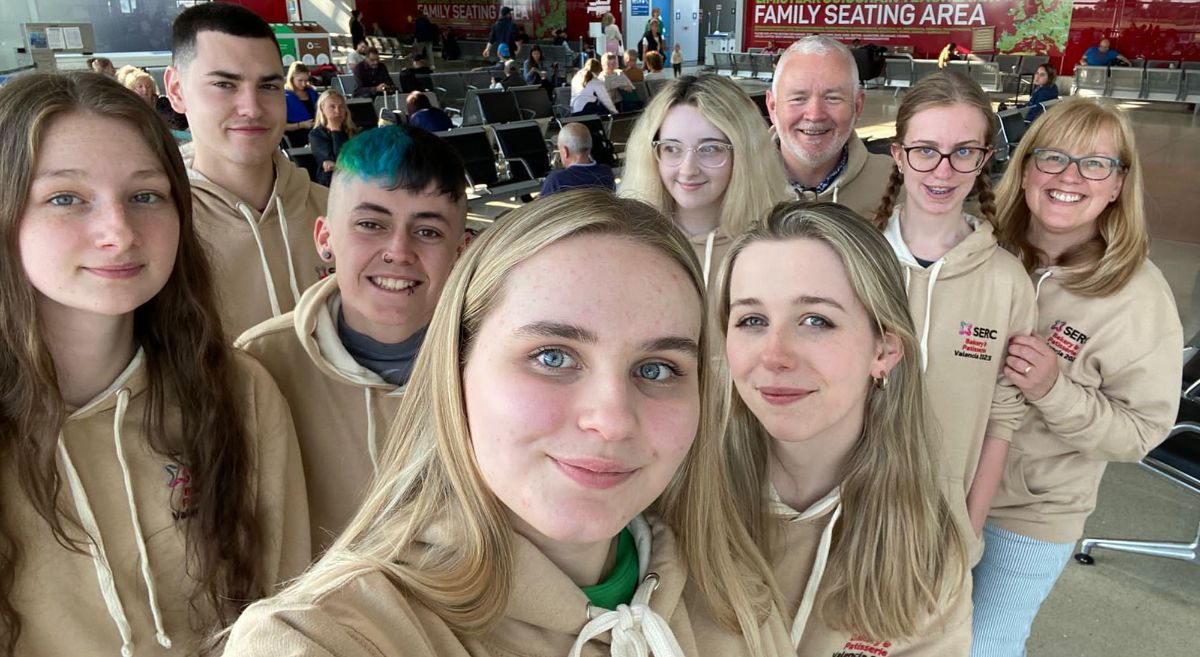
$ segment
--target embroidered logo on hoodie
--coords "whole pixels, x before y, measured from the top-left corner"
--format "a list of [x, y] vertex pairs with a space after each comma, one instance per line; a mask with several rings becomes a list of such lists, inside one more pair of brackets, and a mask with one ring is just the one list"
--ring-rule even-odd
[[1047, 340], [1048, 345], [1056, 354], [1070, 362], [1074, 362], [1083, 346], [1089, 339], [1088, 335], [1069, 325], [1064, 320], [1057, 320], [1051, 326], [1051, 333]]
[[190, 470], [184, 465], [172, 463], [163, 467], [166, 473], [166, 484], [171, 492], [171, 502], [172, 516], [177, 520], [186, 518], [196, 514], [191, 505], [191, 494], [192, 490]]
[[841, 649], [830, 656], [833, 657], [887, 657], [890, 651], [891, 643], [886, 641], [882, 642], [873, 641], [865, 637], [858, 637], [856, 636], [847, 641]]
[[959, 357], [984, 361], [991, 361], [993, 357], [988, 352], [990, 341], [996, 341], [999, 336], [998, 331], [980, 326], [964, 321], [960, 321], [959, 336], [965, 336], [962, 345], [954, 350], [954, 354]]

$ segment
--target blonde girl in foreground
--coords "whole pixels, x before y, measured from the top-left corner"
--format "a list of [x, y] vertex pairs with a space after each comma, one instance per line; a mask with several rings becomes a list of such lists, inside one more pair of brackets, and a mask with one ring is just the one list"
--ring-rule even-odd
[[767, 550], [792, 623], [791, 638], [801, 656], [860, 655], [966, 655], [970, 640], [965, 542], [938, 487], [935, 441], [927, 423], [919, 354], [899, 267], [882, 235], [865, 220], [839, 204], [794, 202], [780, 205], [733, 243], [719, 278], [718, 301], [730, 373], [731, 413], [725, 448], [739, 511], [757, 542]]
[[375, 480], [358, 515], [321, 561], [281, 596], [255, 606], [234, 626], [226, 655], [527, 655], [784, 655], [792, 650], [769, 588], [770, 571], [739, 524], [722, 477], [713, 412], [702, 280], [685, 238], [651, 207], [597, 190], [576, 190], [541, 199], [511, 213], [468, 249], [452, 274], [433, 318]]

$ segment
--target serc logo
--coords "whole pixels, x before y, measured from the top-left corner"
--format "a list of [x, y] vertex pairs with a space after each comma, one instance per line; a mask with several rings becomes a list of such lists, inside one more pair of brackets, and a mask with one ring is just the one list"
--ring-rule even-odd
[[959, 335], [968, 336], [972, 336], [973, 326], [971, 323], [965, 322], [960, 322], [960, 326]]

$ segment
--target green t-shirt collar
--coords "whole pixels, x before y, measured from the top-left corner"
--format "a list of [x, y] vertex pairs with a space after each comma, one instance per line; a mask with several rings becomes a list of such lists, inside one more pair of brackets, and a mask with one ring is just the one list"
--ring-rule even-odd
[[580, 588], [592, 604], [598, 607], [611, 610], [622, 604], [629, 604], [636, 590], [639, 576], [639, 561], [633, 533], [626, 527], [618, 536], [614, 567], [606, 579], [594, 585]]

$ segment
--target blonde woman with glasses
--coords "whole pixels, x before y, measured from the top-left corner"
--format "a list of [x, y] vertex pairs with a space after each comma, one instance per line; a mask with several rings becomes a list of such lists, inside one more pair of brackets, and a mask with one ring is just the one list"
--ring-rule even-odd
[[444, 655], [560, 657], [564, 655], [784, 655], [792, 652], [769, 585], [770, 571], [741, 526], [722, 478], [703, 286], [695, 259], [684, 237], [650, 206], [599, 190], [572, 190], [536, 201], [515, 211], [471, 245], [455, 268], [440, 300], [365, 504], [324, 558], [283, 595], [251, 609], [235, 627], [225, 655]]
[[1004, 475], [983, 531], [987, 548], [974, 570], [975, 590], [974, 656], [1022, 656], [1031, 624], [1069, 558], [1096, 503], [1098, 484], [1109, 461], [1137, 462], [1164, 439], [1177, 414], [1183, 335], [1172, 293], [1158, 268], [1149, 261], [1140, 164], [1130, 119], [1114, 105], [1074, 97], [1047, 111], [1023, 138], [998, 189], [1000, 238], [1016, 253], [1036, 286], [1038, 321], [1033, 334], [1013, 337], [1003, 372], [1022, 392], [1032, 407], [1013, 438]]
[[[976, 559], [983, 549], [978, 537], [1003, 469], [1009, 441], [1026, 413], [1021, 391], [1001, 371], [1010, 336], [1029, 334], [1034, 322], [1034, 290], [1016, 257], [1000, 248], [994, 233], [995, 205], [985, 166], [991, 155], [990, 141], [997, 128], [989, 99], [975, 82], [955, 72], [941, 71], [922, 79], [908, 91], [898, 110], [892, 156], [895, 167], [875, 219], [902, 265], [910, 310], [919, 337], [920, 363], [926, 382], [932, 414], [941, 436], [940, 459], [948, 495], [973, 543], [971, 553]], [[982, 216], [967, 214], [963, 205], [970, 193], [976, 192]], [[902, 204], [894, 202], [901, 189], [905, 192]]]
[[751, 99], [734, 83], [718, 75], [686, 76], [672, 81], [654, 96], [633, 130], [625, 154], [625, 174], [619, 191], [622, 195], [642, 199], [669, 216], [688, 237], [701, 263], [705, 281], [710, 281], [730, 242], [756, 218], [764, 216], [773, 205], [791, 197], [778, 151], [772, 148], [768, 128]]
[[939, 491], [935, 437], [927, 421], [920, 357], [900, 270], [887, 242], [871, 224], [840, 204], [792, 202], [778, 205], [766, 218], [734, 241], [717, 281], [717, 298], [730, 378], [724, 387], [732, 406], [723, 448], [739, 510], [753, 537], [767, 551], [791, 621], [791, 637], [801, 657], [838, 655], [965, 656], [970, 642], [966, 539], [954, 522], [950, 505]]

